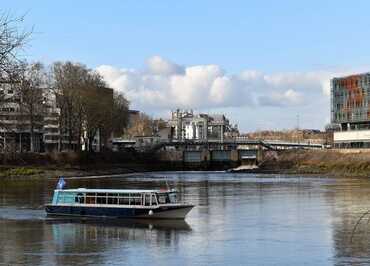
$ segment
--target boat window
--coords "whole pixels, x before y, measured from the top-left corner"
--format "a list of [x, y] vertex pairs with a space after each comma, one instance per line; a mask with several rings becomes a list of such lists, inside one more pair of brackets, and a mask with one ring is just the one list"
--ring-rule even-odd
[[96, 200], [97, 204], [106, 204], [107, 202], [107, 198], [106, 193], [97, 193], [97, 197]]
[[58, 198], [58, 203], [66, 203], [89, 204], [98, 204], [121, 205], [141, 205], [148, 206], [162, 204], [171, 203], [176, 202], [176, 195], [173, 193], [115, 193], [96, 193], [88, 192], [90, 193], [78, 192], [61, 192]]
[[151, 204], [151, 195], [149, 194], [143, 194], [144, 205], [146, 206], [150, 206]]
[[72, 203], [76, 202], [75, 199], [75, 194], [67, 192], [61, 192], [61, 193], [58, 199], [58, 203]]
[[158, 198], [157, 196], [158, 202], [160, 204], [164, 204], [169, 203], [169, 201], [168, 194], [166, 193], [162, 193], [158, 194]]
[[139, 198], [134, 198], [133, 201], [133, 205], [142, 205], [141, 197]]
[[160, 193], [158, 194], [157, 195], [157, 199], [159, 204], [177, 203], [177, 194], [175, 193]]
[[129, 200], [130, 200], [129, 204], [132, 205], [142, 205], [142, 203], [141, 194], [139, 193], [131, 193], [133, 194], [129, 194]]
[[129, 205], [130, 203], [130, 199], [127, 195], [126, 197], [120, 197], [119, 200], [119, 205]]
[[87, 193], [86, 196], [86, 204], [96, 204], [96, 194], [94, 193]]
[[75, 202], [80, 204], [84, 204], [85, 202], [85, 198], [83, 193], [78, 193], [76, 197], [75, 198]]
[[152, 205], [157, 205], [158, 204], [157, 201], [156, 196], [157, 195], [153, 194], [150, 196], [152, 197], [151, 202]]
[[170, 203], [176, 203], [177, 201], [177, 197], [176, 193], [170, 193], [169, 195], [169, 199]]
[[118, 199], [117, 196], [113, 196], [112, 194], [107, 194], [109, 195], [107, 199], [108, 204], [116, 204], [118, 203]]

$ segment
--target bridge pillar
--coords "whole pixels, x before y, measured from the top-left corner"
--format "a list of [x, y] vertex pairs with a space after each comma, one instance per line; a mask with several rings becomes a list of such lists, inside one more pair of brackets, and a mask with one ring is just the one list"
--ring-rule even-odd
[[239, 160], [239, 151], [236, 149], [232, 150], [231, 149], [230, 160], [234, 162], [238, 162]]
[[211, 154], [209, 150], [208, 149], [204, 149], [201, 154], [202, 162], [207, 162], [211, 160]]
[[221, 127], [220, 130], [220, 138], [222, 144], [224, 141], [224, 130], [223, 125], [219, 126]]
[[263, 155], [264, 149], [263, 151], [262, 145], [258, 145], [257, 155], [256, 160], [257, 160], [257, 164], [262, 161], [263, 161]]

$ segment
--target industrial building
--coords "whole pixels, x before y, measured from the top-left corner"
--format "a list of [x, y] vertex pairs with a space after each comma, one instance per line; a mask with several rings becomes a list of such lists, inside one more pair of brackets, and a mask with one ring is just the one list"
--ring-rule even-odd
[[177, 109], [171, 113], [171, 118], [168, 122], [168, 124], [171, 129], [171, 133], [172, 139], [179, 140], [223, 140], [225, 136], [229, 136], [233, 134], [238, 134], [237, 126], [232, 126], [229, 121], [224, 115], [220, 114], [206, 114], [204, 113], [194, 114], [193, 110], [189, 111]]
[[341, 148], [370, 148], [370, 73], [365, 73], [361, 74], [353, 75], [337, 78], [333, 78], [331, 81], [331, 118], [332, 126], [336, 128], [333, 138], [334, 143], [334, 147]]

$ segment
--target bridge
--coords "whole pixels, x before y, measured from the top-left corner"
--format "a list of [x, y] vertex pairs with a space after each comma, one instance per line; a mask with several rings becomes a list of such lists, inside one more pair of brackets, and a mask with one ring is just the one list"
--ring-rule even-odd
[[138, 140], [122, 140], [119, 142], [111, 142], [114, 144], [124, 144], [126, 148], [129, 147], [144, 151], [158, 152], [160, 158], [165, 161], [178, 162], [185, 164], [206, 164], [229, 163], [233, 165], [238, 164], [244, 164], [255, 165], [264, 158], [265, 151], [271, 151], [301, 149], [321, 149], [325, 147], [320, 144], [304, 142], [293, 142], [260, 140], [256, 140], [240, 137], [232, 138], [200, 140], [169, 140], [151, 139], [145, 138], [146, 142]]
[[152, 145], [152, 149], [159, 149], [163, 147], [170, 146], [182, 147], [186, 149], [187, 147], [196, 146], [206, 147], [210, 148], [215, 147], [223, 147], [226, 149], [243, 149], [243, 146], [250, 146], [261, 147], [268, 150], [298, 149], [321, 149], [325, 147], [321, 144], [312, 143], [306, 142], [293, 142], [277, 141], [253, 140], [245, 138], [229, 138], [231, 139], [217, 140], [172, 140], [160, 141]]

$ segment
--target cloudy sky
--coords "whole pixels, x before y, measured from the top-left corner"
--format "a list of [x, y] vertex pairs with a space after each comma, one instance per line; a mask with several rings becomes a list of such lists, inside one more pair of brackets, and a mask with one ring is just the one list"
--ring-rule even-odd
[[59, 60], [69, 60], [83, 63], [99, 72], [111, 87], [122, 92], [129, 98], [132, 108], [142, 110], [155, 117], [168, 116], [171, 109], [182, 108], [210, 112], [223, 112], [244, 131], [267, 129], [302, 127], [322, 129], [330, 119], [329, 79], [333, 77], [352, 73], [369, 71], [370, 54], [368, 50], [370, 43], [368, 12], [370, 5], [369, 1], [358, 1], [354, 4], [347, 1], [235, 1], [194, 1], [87, 1], [25, 1], [13, 0], [2, 3], [3, 10], [14, 15], [26, 14], [24, 25], [29, 29], [33, 27], [32, 39], [24, 51], [25, 56], [31, 61], [41, 61], [47, 64]]

